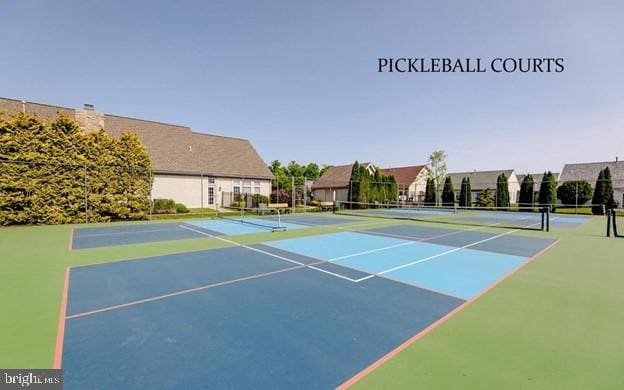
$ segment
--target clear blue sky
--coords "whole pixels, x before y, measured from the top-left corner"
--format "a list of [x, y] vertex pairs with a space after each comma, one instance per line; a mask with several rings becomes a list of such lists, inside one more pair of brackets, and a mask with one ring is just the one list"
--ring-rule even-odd
[[[450, 170], [514, 168], [521, 172], [561, 169], [563, 163], [624, 158], [624, 2], [620, 1], [393, 1], [85, 1], [0, 1], [0, 96], [74, 107], [89, 102], [104, 112], [191, 126], [194, 130], [250, 139], [267, 162], [274, 159], [335, 164], [367, 159], [383, 166], [422, 164], [433, 149], [445, 149]], [[565, 57], [565, 72], [545, 74], [377, 74], [376, 57], [392, 57]]]

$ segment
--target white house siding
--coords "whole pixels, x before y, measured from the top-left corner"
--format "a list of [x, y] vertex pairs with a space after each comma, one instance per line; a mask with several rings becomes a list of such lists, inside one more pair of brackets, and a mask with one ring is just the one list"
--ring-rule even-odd
[[313, 190], [313, 196], [314, 200], [321, 201], [347, 201], [348, 197], [348, 189], [337, 189], [322, 188]]
[[424, 168], [417, 176], [414, 182], [412, 182], [409, 188], [409, 196], [413, 199], [417, 201], [424, 201], [424, 197], [426, 189], [426, 185], [428, 176], [428, 171]]
[[[262, 179], [244, 179], [246, 180], [219, 177], [193, 176], [155, 174], [152, 190], [152, 199], [172, 199], [178, 203], [182, 203], [191, 208], [197, 208], [201, 207], [210, 208], [214, 208], [221, 205], [222, 195], [223, 192], [233, 192], [235, 186], [239, 186], [242, 192], [248, 192], [242, 188], [250, 188], [250, 193], [254, 194], [258, 193], [269, 197], [271, 189], [271, 184], [270, 180]], [[211, 188], [213, 196], [211, 198]]]

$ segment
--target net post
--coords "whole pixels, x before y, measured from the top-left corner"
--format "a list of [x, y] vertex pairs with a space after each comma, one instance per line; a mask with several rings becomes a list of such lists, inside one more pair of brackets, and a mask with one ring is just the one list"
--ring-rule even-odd
[[611, 210], [608, 210], [607, 213], [607, 228], [606, 235], [607, 237], [611, 237], [611, 229], [612, 219]]
[[550, 208], [549, 206], [546, 210], [546, 216], [545, 214], [546, 224], [546, 232], [549, 232], [550, 213]]
[[613, 227], [613, 233], [614, 237], [619, 237], [619, 234], [617, 228], [617, 224], [616, 219], [617, 221], [616, 214], [616, 210], [614, 209], [611, 210], [611, 215]]

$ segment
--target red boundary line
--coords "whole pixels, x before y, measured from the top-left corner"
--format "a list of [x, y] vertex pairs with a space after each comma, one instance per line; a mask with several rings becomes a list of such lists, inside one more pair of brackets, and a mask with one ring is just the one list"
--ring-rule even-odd
[[397, 347], [373, 363], [336, 388], [342, 390], [350, 387], [395, 356], [447, 321], [456, 314], [464, 309], [488, 292], [513, 275], [518, 271], [526, 266], [542, 254], [559, 242], [559, 239], [549, 245], [520, 265], [511, 272], [483, 291], [476, 296], [457, 307]]
[[53, 368], [60, 369], [62, 364], [62, 357], [64, 336], [66, 317], [67, 298], [68, 292], [68, 288], [70, 267], [67, 267], [65, 271], [62, 293], [59, 317], [59, 321], [57, 331], [57, 336], [54, 356], [53, 363]]
[[72, 227], [70, 231], [69, 241], [68, 246], [68, 250], [71, 252], [73, 249], [73, 241], [74, 231], [74, 227]]

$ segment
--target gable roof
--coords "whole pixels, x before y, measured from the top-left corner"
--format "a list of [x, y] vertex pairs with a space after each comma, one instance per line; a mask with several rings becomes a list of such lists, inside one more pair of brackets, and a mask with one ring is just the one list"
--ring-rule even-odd
[[131, 131], [137, 134], [148, 150], [155, 172], [159, 173], [200, 174], [216, 176], [273, 179], [272, 173], [248, 140], [194, 132], [190, 128], [186, 127], [122, 117], [106, 114], [104, 118], [105, 128], [108, 133], [114, 136], [119, 136], [125, 131]]
[[348, 186], [351, 177], [351, 173], [353, 165], [349, 163], [349, 165], [332, 166], [328, 168], [320, 178], [312, 184], [312, 189], [333, 188], [343, 188]]
[[583, 163], [565, 164], [559, 179], [560, 182], [584, 180], [594, 186], [598, 177], [600, 171], [606, 167], [609, 167], [612, 177], [614, 187], [619, 189], [624, 188], [624, 161], [611, 161], [609, 162], [601, 162]]
[[[535, 190], [538, 191], [540, 186], [543, 179], [544, 173], [532, 173], [534, 174], [529, 174], [533, 177], [534, 187]], [[517, 174], [516, 176], [518, 180], [518, 183], [522, 183], [524, 179], [528, 174]], [[560, 174], [555, 172], [552, 172], [553, 176], [554, 175], [557, 182], [560, 175]]]
[[[347, 164], [349, 165], [330, 166], [318, 180], [313, 183], [312, 189], [339, 188], [345, 188], [349, 186], [353, 164]], [[359, 164], [368, 167], [372, 165], [370, 162], [364, 162]]]
[[[194, 132], [189, 127], [107, 114], [103, 114], [104, 128], [107, 133], [118, 137], [125, 131], [136, 133], [146, 147], [155, 173], [162, 173], [197, 175], [202, 174], [212, 176], [258, 179], [273, 179], [274, 177], [268, 167], [248, 140]], [[27, 102], [25, 106], [26, 112], [36, 114], [40, 117], [47, 118], [56, 116], [59, 112], [75, 118], [76, 110], [63, 107]], [[0, 109], [12, 112], [20, 112], [23, 108], [21, 100], [0, 98]]]
[[451, 177], [451, 180], [455, 188], [459, 188], [464, 177], [469, 177], [472, 190], [481, 190], [487, 188], [495, 189], [498, 177], [503, 172], [508, 179], [514, 174], [514, 169], [509, 169], [505, 170], [477, 171], [450, 173], [446, 175]]
[[425, 167], [424, 165], [419, 165], [415, 166], [397, 167], [391, 168], [387, 168], [381, 169], [381, 173], [387, 176], [393, 175], [397, 184], [402, 185], [409, 186], [415, 181], [417, 177]]

